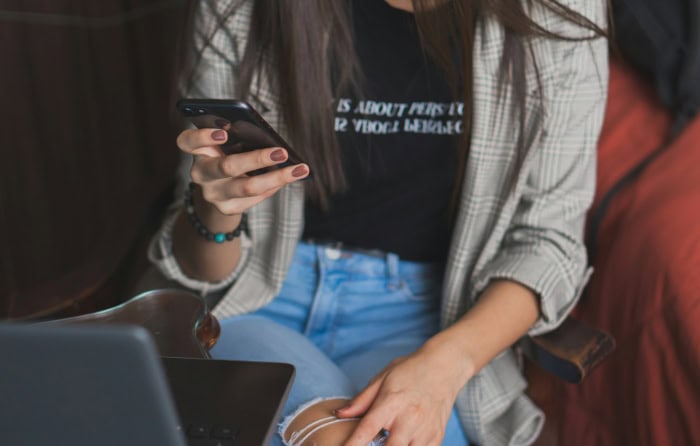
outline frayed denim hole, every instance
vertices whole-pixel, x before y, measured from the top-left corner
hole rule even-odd
[[[292,446],[292,444],[285,439],[285,433],[289,426],[299,414],[300,414],[305,410],[316,404],[324,401],[338,399],[342,399],[351,400],[353,397],[345,396],[333,396],[331,397],[318,397],[311,400],[303,404],[293,411],[291,414],[286,416],[278,425],[278,434],[281,438],[284,445],[287,446]]]

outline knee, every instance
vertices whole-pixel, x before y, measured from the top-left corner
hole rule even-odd
[[[280,351],[279,340],[291,339],[296,333],[291,332],[289,329],[267,319],[255,316],[238,316],[221,321],[221,335],[217,343],[212,349],[212,356],[225,358],[227,354],[233,352]]]
[[[225,319],[220,322],[222,330],[222,335],[225,331],[226,337],[234,339],[239,338],[255,340],[260,338],[261,333],[265,333],[266,337],[279,337],[288,335],[291,331],[287,328],[269,319],[260,316],[252,315],[245,315],[241,316],[236,316]]]
[[[284,444],[288,446],[308,446],[312,445],[335,446],[341,446],[352,433],[358,423],[359,419],[339,419],[334,414],[334,410],[345,406],[350,400],[339,398],[316,401],[304,407],[286,419],[281,426],[280,431]]]

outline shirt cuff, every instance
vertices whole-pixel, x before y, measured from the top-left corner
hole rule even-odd
[[[220,281],[214,282],[204,281],[188,277],[181,269],[172,251],[172,233],[175,222],[183,208],[179,208],[166,218],[161,228],[151,241],[148,252],[149,259],[161,272],[167,278],[173,280],[190,289],[195,290],[203,295],[229,287],[240,275],[247,263],[252,243],[245,231],[241,231],[241,255],[237,267],[225,278]]]
[[[479,296],[493,280],[509,280],[520,284],[530,289],[538,296],[540,309],[540,317],[527,333],[533,336],[554,330],[563,322],[578,301],[592,273],[593,269],[589,267],[584,269],[583,273],[572,280],[564,273],[564,269],[558,264],[531,253],[503,253],[488,265],[475,282],[475,296]]]

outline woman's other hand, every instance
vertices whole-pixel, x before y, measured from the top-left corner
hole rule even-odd
[[[474,373],[473,364],[442,345],[436,345],[429,343],[411,355],[394,360],[359,393],[348,406],[336,412],[337,416],[343,418],[363,416],[351,437],[346,441],[345,446],[366,446],[383,428],[390,432],[386,446],[440,446],[458,393]]]

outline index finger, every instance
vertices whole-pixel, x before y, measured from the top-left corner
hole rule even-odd
[[[213,147],[224,143],[227,141],[228,135],[226,131],[221,129],[188,129],[181,132],[177,138],[177,145],[184,152],[192,154],[202,154],[200,149]]]
[[[344,444],[344,446],[366,446],[386,429],[390,430],[393,419],[392,414],[387,411],[376,408],[362,418],[351,436]]]

